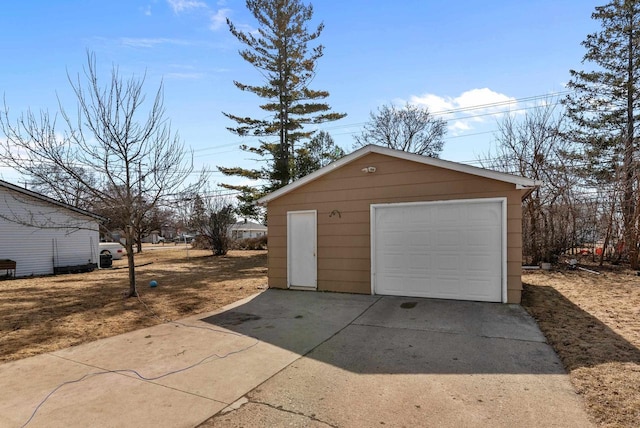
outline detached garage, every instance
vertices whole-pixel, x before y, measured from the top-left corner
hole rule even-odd
[[[267,205],[269,228],[269,287],[496,302],[520,303],[521,294],[521,223],[522,217],[521,202],[538,183],[529,179],[470,166],[375,146],[367,146],[307,176],[260,199],[259,203]]]

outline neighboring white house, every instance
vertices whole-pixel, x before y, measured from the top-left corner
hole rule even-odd
[[[238,239],[254,238],[262,236],[267,235],[267,227],[261,224],[256,223],[251,221],[244,220],[236,223],[229,228],[229,234],[231,238],[235,240]]]
[[[145,243],[157,244],[161,242],[164,242],[165,238],[161,236],[160,231],[158,230],[153,230],[141,239],[142,242]]]
[[[48,274],[54,273],[54,268],[65,268],[99,263],[99,221],[106,220],[97,215],[0,180],[0,260],[8,259],[16,262],[15,276],[24,276]]]

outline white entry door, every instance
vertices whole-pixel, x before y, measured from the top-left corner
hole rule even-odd
[[[374,294],[379,294],[465,300],[500,302],[506,298],[506,261],[505,257],[506,239],[505,199],[488,199],[460,200],[420,203],[380,204],[372,206],[372,290]]]
[[[317,233],[316,229],[317,213],[314,209],[314,211],[296,211],[287,213],[287,237],[288,287],[295,287],[315,289],[317,286],[317,253],[316,245]]]

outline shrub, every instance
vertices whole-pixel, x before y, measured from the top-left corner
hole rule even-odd
[[[267,250],[267,237],[268,236],[264,235],[259,237],[254,238],[250,238],[240,239],[233,242],[232,247],[233,249],[242,250]]]
[[[202,235],[197,235],[192,241],[191,246],[192,244],[192,248],[197,249],[210,250],[212,249],[210,241],[204,236]]]

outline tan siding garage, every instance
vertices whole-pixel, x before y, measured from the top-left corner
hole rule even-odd
[[[299,238],[288,235],[290,212],[315,212],[315,249],[316,287],[318,291],[393,294],[462,299],[519,302],[521,293],[521,200],[537,184],[532,180],[473,167],[374,146],[367,146],[259,200],[267,205],[269,226],[269,286],[273,288],[288,288],[292,265],[287,244]],[[391,222],[401,223],[398,240],[409,241],[398,247],[399,255],[375,255],[376,246],[392,252],[384,245],[389,241],[381,237],[390,229],[380,229],[375,212],[391,215]],[[397,275],[399,284],[392,289],[377,282],[377,275],[383,266],[385,275]],[[494,210],[500,210],[500,218],[483,223],[483,218],[491,215]],[[414,207],[403,217],[393,208]],[[474,282],[474,273],[485,270],[485,278]],[[476,286],[481,281],[492,282],[494,288],[488,287]],[[446,223],[457,218],[459,225],[452,227]],[[427,224],[422,217],[432,218]]]

